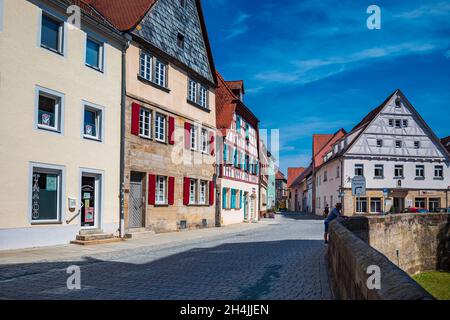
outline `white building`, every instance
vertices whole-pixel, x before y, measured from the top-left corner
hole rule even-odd
[[[324,156],[324,163],[316,169],[316,213],[318,205],[322,208],[327,204],[331,207],[337,202],[343,202],[345,215],[388,212],[400,212],[409,207],[423,208],[433,211],[439,208],[449,207],[448,198],[450,182],[450,154],[423,119],[405,97],[398,89],[381,105],[372,111],[350,132],[331,145]],[[366,192],[364,196],[356,197],[352,195],[352,179],[356,176],[364,176],[366,181]]]

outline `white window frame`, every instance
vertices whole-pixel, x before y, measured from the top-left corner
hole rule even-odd
[[[197,180],[195,179],[190,179],[189,192],[189,204],[196,204],[197,202]]]
[[[369,205],[368,198],[366,197],[356,197],[356,201],[355,212],[361,214],[369,213],[370,208],[369,207],[370,203]],[[361,205],[365,202],[366,207],[366,211],[363,211],[362,209],[363,205]]]
[[[425,178],[425,166],[423,165],[416,165],[415,171],[416,175],[416,178],[423,179]]]
[[[379,148],[383,147],[383,140],[381,139],[377,139],[376,142],[377,147]]]
[[[40,130],[51,132],[58,134],[64,134],[64,115],[65,95],[59,92],[49,89],[38,86],[37,85],[35,93],[35,129]],[[48,125],[39,124],[39,98],[41,95],[56,100],[55,109],[55,127],[47,126]]]
[[[403,147],[403,144],[402,140],[395,140],[395,148],[399,149]]]
[[[434,168],[434,177],[439,179],[443,179],[444,177],[444,167],[441,165],[436,165]],[[440,175],[436,174],[439,172],[437,171],[440,171]]]
[[[39,47],[62,56],[65,56],[66,52],[66,39],[67,31],[66,26],[65,19],[55,14],[50,12],[50,10],[41,10],[39,21],[39,26],[38,43]],[[46,46],[42,44],[42,25],[44,16],[46,16],[60,24],[58,34],[58,49],[56,50],[52,48]]]
[[[160,113],[157,112],[155,115],[155,140],[161,142],[166,142],[166,117],[164,114]],[[162,138],[160,137],[161,135],[160,131],[161,127],[162,125]],[[161,117],[163,121],[162,122],[160,121]]]
[[[96,37],[91,35],[92,34],[86,34],[85,51],[85,65],[88,67],[100,72],[104,72],[105,48],[105,42],[100,40]],[[88,64],[87,59],[87,43],[89,40],[98,44],[99,46],[99,56],[98,67]]]
[[[394,121],[395,123],[394,119],[388,119],[388,123],[389,127],[394,127]]]
[[[207,97],[208,89],[204,86],[200,84],[199,87],[199,105],[206,109],[208,108],[208,101],[207,103],[208,98]]]
[[[394,127],[397,129],[401,129],[402,127],[402,120],[400,119],[395,119],[394,123]]]
[[[141,50],[140,52],[139,73],[140,77],[149,81],[152,81],[153,77],[152,75],[153,73],[153,56],[145,50]]]
[[[144,138],[151,139],[152,137],[152,131],[153,127],[152,123],[153,116],[152,111],[142,107],[140,108],[139,121],[139,136]],[[145,125],[148,125],[148,132],[147,134],[145,133],[146,129],[145,130]]]
[[[383,209],[382,208],[382,198],[376,197],[372,198],[370,198],[370,213],[382,213]],[[372,210],[372,204],[375,204],[375,209],[378,207],[379,210],[378,211],[376,210]]]
[[[421,142],[419,141],[414,141],[414,148],[416,149],[420,149],[421,146]]]
[[[190,137],[191,141],[190,142],[191,150],[196,151],[198,147],[198,131],[196,126],[192,125],[191,124],[190,133]]]
[[[206,154],[209,152],[209,139],[208,130],[206,129],[202,129],[201,132],[201,151]]]
[[[199,187],[199,204],[205,205],[207,202],[207,194],[208,190],[207,185],[207,181],[203,180],[200,180]]]
[[[394,168],[394,178],[404,178],[404,166],[402,165],[395,165]],[[396,172],[397,170],[401,170],[402,175],[397,175]]]
[[[402,126],[403,128],[407,128],[409,124],[409,121],[407,119],[403,119],[402,122]]]
[[[209,91],[207,87],[196,81],[191,78],[189,78],[188,83],[188,101],[189,101],[205,109],[209,110],[208,91]]]
[[[30,224],[34,225],[45,224],[51,224],[55,223],[58,224],[62,222],[64,218],[65,199],[66,189],[65,191],[66,172],[64,166],[44,164],[40,163],[31,162],[29,166],[29,179],[28,181],[29,199],[27,211],[27,216],[29,220]],[[58,174],[57,189],[59,193],[57,196],[57,215],[56,219],[44,220],[33,220],[32,216],[33,214],[33,193],[34,181],[33,176],[36,169],[43,173]]]
[[[159,86],[166,88],[166,80],[167,64],[161,60],[157,58],[155,58],[155,62],[154,69],[155,70],[154,77],[154,83],[158,85]]]
[[[376,164],[374,167],[374,177],[377,178],[384,178],[384,165],[380,164]],[[377,175],[377,170],[380,170],[381,171],[381,175]]]
[[[355,164],[355,176],[364,176],[364,164]],[[359,170],[359,168],[362,172],[362,174],[361,175],[357,175],[357,170]]]
[[[189,78],[188,98],[188,100],[195,103],[197,99],[197,82]]]
[[[165,176],[157,176],[156,179],[156,184],[155,188],[156,192],[155,199],[155,204],[159,205],[163,205],[167,204],[167,177]]]
[[[104,138],[104,108],[86,101],[83,101],[82,104],[82,135],[84,139],[92,140],[100,142],[103,142]],[[85,133],[85,111],[86,109],[90,111],[96,112],[97,116],[96,121],[96,136],[89,135]]]

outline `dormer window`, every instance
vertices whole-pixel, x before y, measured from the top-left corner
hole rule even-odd
[[[184,49],[185,41],[185,36],[183,34],[179,33],[178,32],[177,39],[177,44],[179,48]]]

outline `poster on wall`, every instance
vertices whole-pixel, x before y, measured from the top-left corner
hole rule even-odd
[[[90,207],[85,209],[85,222],[89,223],[93,223],[94,221],[94,208],[92,207]]]
[[[58,177],[54,176],[47,175],[46,180],[46,190],[49,191],[56,191],[57,189],[57,178]]]

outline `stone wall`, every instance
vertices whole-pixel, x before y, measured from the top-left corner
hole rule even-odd
[[[450,214],[441,213],[419,214],[413,213],[399,214],[384,216],[372,216],[356,217],[343,222],[345,226],[361,239],[374,248],[382,253],[391,261],[407,273],[411,275],[425,271],[436,270],[450,270]]]
[[[382,254],[370,246],[342,225],[340,221],[335,220],[330,225],[330,240],[327,255],[332,286],[335,297],[339,299],[364,300],[427,300],[434,298],[430,295],[403,271],[391,262]],[[370,275],[367,272],[368,267],[373,265],[379,266],[381,273],[381,286],[379,290],[375,289],[369,289],[367,285],[367,280]]]

